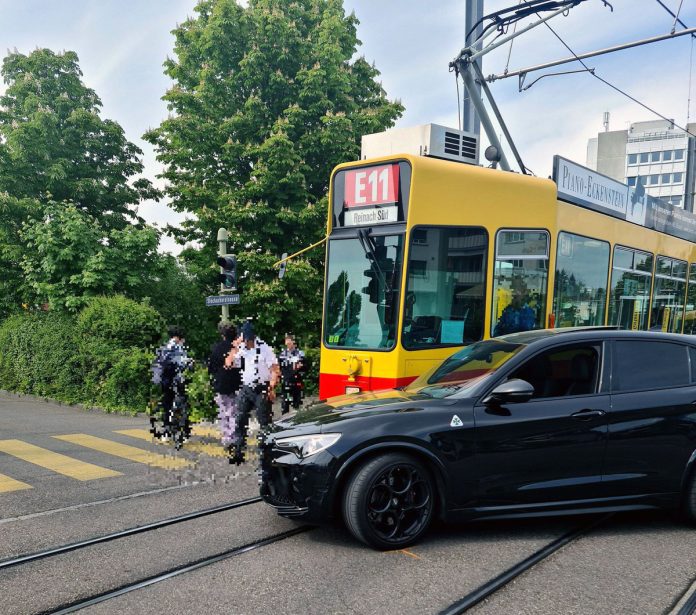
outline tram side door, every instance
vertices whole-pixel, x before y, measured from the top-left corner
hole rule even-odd
[[[535,396],[527,402],[493,405],[477,404],[474,410],[475,428],[475,451],[478,482],[478,506],[499,506],[597,497],[600,492],[607,431],[607,414],[610,402],[609,394],[600,392],[603,349],[603,343],[597,342],[561,346],[546,350],[536,355],[508,375],[508,379],[521,378],[534,386]]]

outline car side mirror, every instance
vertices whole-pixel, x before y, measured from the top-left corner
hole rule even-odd
[[[483,400],[483,404],[487,405],[491,405],[511,403],[520,403],[525,402],[532,398],[534,394],[534,387],[527,381],[520,379],[511,379],[499,385]]]

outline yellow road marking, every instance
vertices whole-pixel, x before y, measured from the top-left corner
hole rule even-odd
[[[404,549],[399,550],[383,551],[387,554],[391,554],[400,553],[411,557],[420,561],[421,557],[405,549]]]
[[[215,457],[227,457],[227,453],[221,445],[217,444],[194,442],[189,441],[183,445],[183,450],[199,453]],[[143,440],[153,442],[160,445],[166,444],[153,438],[149,430],[141,429],[127,429],[125,430],[117,430],[116,433]]]
[[[84,481],[122,475],[119,472],[75,459],[19,440],[0,440],[0,451],[39,466],[78,480]]]
[[[178,469],[192,465],[187,460],[171,456],[159,455],[152,452],[106,439],[84,434],[68,434],[70,435],[52,436],[55,438],[132,461],[166,469]]]
[[[221,438],[221,433],[219,428],[215,426],[211,425],[203,425],[197,424],[192,426],[191,434],[203,437],[211,437],[217,439]]]
[[[14,479],[10,477],[0,473],[0,493],[29,489],[31,489],[31,486],[23,482]]]

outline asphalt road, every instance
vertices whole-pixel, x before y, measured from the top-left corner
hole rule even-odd
[[[218,454],[212,433],[204,429],[180,455],[142,438],[144,419],[88,412],[60,405],[0,395],[0,473],[10,480],[0,484],[0,559],[6,558],[257,495],[256,473],[249,463],[236,469]],[[380,553],[358,544],[340,525],[318,528],[86,608],[89,613],[386,613],[436,613],[565,532],[588,521],[572,517],[434,527],[424,540],[406,551]],[[696,529],[686,527],[666,512],[617,515],[538,565],[471,610],[476,613],[667,613],[696,576]],[[1,613],[20,614],[42,612],[295,527],[299,524],[281,518],[263,502],[0,571]],[[59,462],[49,454],[57,452],[79,463]],[[150,457],[139,457],[121,445],[150,453]],[[136,460],[114,455],[125,451]],[[32,446],[49,452],[37,456]],[[188,466],[170,467],[183,460]],[[20,490],[12,480],[25,484]],[[95,443],[103,450],[86,447]]]

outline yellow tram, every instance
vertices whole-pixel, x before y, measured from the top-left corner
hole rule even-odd
[[[637,190],[559,157],[554,158],[554,181],[423,156],[399,155],[338,165],[331,176],[320,376],[320,397],[403,386],[464,345],[489,337],[536,328],[615,324],[622,328],[694,333],[696,329],[696,216],[645,195],[639,184]]]

